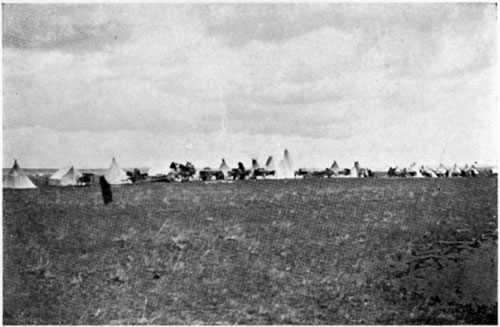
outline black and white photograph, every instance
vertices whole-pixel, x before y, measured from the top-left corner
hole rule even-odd
[[[2,3],[2,325],[498,325],[498,173],[499,143],[498,76],[498,4],[494,2],[220,2],[165,2],[149,3],[109,2]]]

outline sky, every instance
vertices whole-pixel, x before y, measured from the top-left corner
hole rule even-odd
[[[14,159],[27,168],[56,168],[67,165],[83,168],[107,168],[114,156],[122,167],[152,167],[167,163],[191,161],[196,167],[218,167],[223,157],[232,168],[240,161],[249,166],[253,157],[263,164],[270,154],[279,162],[285,149],[289,150],[294,167],[328,168],[336,159],[341,168],[349,168],[358,160],[363,168],[382,169],[392,166],[455,164],[496,165],[498,156],[497,65],[497,35],[496,8],[495,4],[461,3],[420,4],[265,3],[129,4],[6,4],[2,5],[3,71],[3,167],[11,167]]]

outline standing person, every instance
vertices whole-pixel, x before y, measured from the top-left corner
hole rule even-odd
[[[106,180],[104,176],[100,176],[99,180],[101,188],[103,198],[105,205],[113,201],[112,196],[111,186]]]

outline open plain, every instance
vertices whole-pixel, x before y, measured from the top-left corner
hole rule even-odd
[[[3,286],[4,324],[430,324],[497,324],[497,177],[482,176],[478,178],[433,179],[325,179],[236,181],[232,183],[204,183],[200,182],[139,184],[113,187],[114,202],[104,206],[99,185],[85,187],[51,187],[38,182],[38,190],[3,190]]]

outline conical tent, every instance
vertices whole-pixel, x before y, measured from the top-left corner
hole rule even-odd
[[[452,169],[451,171],[450,169],[449,175],[450,177],[455,176],[460,176],[461,174],[461,173],[460,169],[459,169],[457,164],[455,163],[453,168]]]
[[[229,166],[226,164],[225,159],[222,159],[222,162],[220,166],[219,165],[219,169],[224,175],[224,177],[227,177],[228,172],[231,170]]]
[[[422,178],[424,177],[420,171],[419,169],[415,169],[413,173],[414,173],[413,177],[416,178]]]
[[[437,170],[435,171],[437,175],[445,175],[447,171],[443,164],[441,163]]]
[[[334,161],[330,169],[331,169],[333,173],[335,176],[339,175],[340,169],[340,168],[336,161]]]
[[[421,169],[426,175],[427,176],[431,177],[432,178],[437,178],[438,176],[436,174],[431,168],[422,166]]]
[[[260,165],[258,164],[257,159],[252,159],[252,164],[251,171],[253,172],[255,170],[260,169]]]
[[[413,162],[408,168],[408,172],[412,174],[411,176],[415,178],[420,178],[424,177],[421,173],[419,169],[417,167],[415,162]]]
[[[277,174],[277,178],[293,178],[294,175],[293,166],[288,150],[285,150],[283,159],[280,162],[278,168]]]
[[[359,177],[359,163],[357,162],[355,162],[354,165],[350,171],[349,175],[348,176],[348,177],[352,177],[355,178]]]
[[[479,172],[475,166],[476,165],[472,165],[470,168],[470,172],[471,172],[473,176],[475,176],[479,175]]]
[[[7,176],[3,180],[3,188],[22,189],[32,189],[36,187],[29,178],[24,172],[18,164],[16,159],[12,168],[9,172]]]
[[[275,167],[273,157],[271,156],[270,155],[266,162],[266,170],[271,171],[275,171]]]
[[[131,181],[124,170],[119,166],[114,157],[109,168],[104,175],[105,178],[108,183],[112,185],[127,184],[133,183]]]
[[[78,180],[82,175],[81,173],[72,166],[67,166],[65,167],[64,167],[59,170],[49,178],[49,185],[57,185],[61,186],[76,185],[78,184]]]

